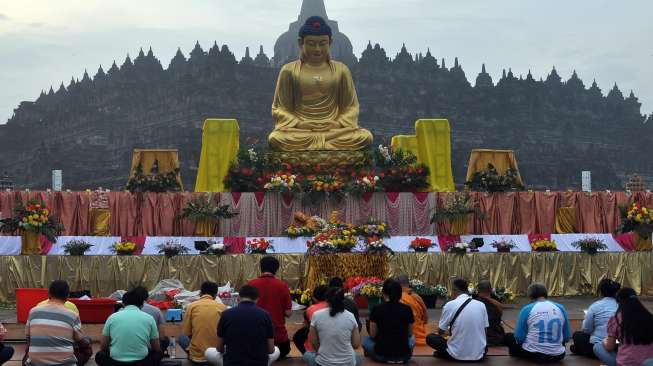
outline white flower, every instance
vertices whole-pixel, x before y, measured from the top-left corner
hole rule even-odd
[[[380,178],[378,176],[374,176],[374,181],[376,181],[374,182],[379,181]]]
[[[211,250],[224,250],[225,245],[222,243],[214,243],[216,244],[212,244],[210,247]]]
[[[257,154],[253,148],[249,148],[248,151],[249,157],[251,161],[256,162],[258,159]]]

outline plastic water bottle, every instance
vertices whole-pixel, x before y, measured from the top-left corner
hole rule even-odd
[[[175,359],[176,357],[176,344],[175,337],[173,336],[170,337],[169,350],[169,354],[170,358]]]

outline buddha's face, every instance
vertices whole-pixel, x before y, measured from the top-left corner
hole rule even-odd
[[[328,35],[318,36],[312,36],[306,36],[302,39],[299,39],[299,47],[301,51],[302,59],[307,62],[313,64],[318,64],[326,62],[329,59],[331,39]]]

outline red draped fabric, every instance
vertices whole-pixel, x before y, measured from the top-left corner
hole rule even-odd
[[[321,202],[316,205],[310,205],[297,198],[290,200],[278,194],[257,193],[231,193],[215,194],[213,198],[216,203],[231,205],[240,215],[230,220],[221,220],[216,234],[220,236],[278,236],[292,220],[293,212],[299,211],[328,218],[332,210],[337,210],[341,219],[348,222],[359,223],[372,218],[389,222],[392,235],[430,235],[447,232],[448,223],[430,224],[430,217],[436,210],[444,208],[448,193],[377,193],[360,198],[350,197],[338,202]],[[614,232],[620,222],[619,205],[633,200],[649,207],[653,207],[653,194],[646,192],[635,192],[630,195],[624,192],[518,192],[514,193],[471,193],[479,206],[487,215],[485,221],[473,216],[468,220],[468,232],[475,234],[511,234],[548,233],[554,231],[556,213],[560,207],[575,207],[578,215],[578,228],[580,232]],[[133,194],[126,192],[112,192],[108,194],[111,214],[110,227],[111,234],[117,236],[190,236],[194,234],[195,227],[193,223],[179,219],[179,215],[190,199],[201,195],[196,193],[149,193]],[[4,218],[12,216],[16,199],[42,198],[65,226],[64,235],[88,235],[90,229],[90,195],[85,192],[11,192],[0,192],[0,215]]]
[[[618,244],[626,251],[631,252],[631,251],[635,251],[636,245],[635,240],[634,233],[631,232],[629,233],[614,235],[613,236],[613,237]]]

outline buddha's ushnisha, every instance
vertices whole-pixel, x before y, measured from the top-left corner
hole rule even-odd
[[[269,144],[272,149],[283,151],[329,150],[346,150],[350,151],[363,149],[372,143],[372,133],[358,126],[359,104],[351,73],[345,64],[330,59],[331,29],[324,19],[317,16],[309,17],[300,30],[298,42],[301,54],[299,60],[284,65],[279,74],[272,106],[272,114],[275,121],[275,128],[269,136]]]

